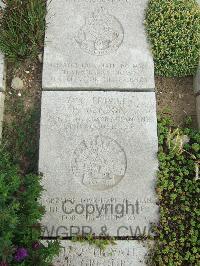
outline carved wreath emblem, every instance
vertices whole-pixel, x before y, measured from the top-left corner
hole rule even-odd
[[[116,141],[111,138],[106,136],[97,135],[84,140],[83,140],[74,151],[71,163],[72,171],[77,181],[83,185],[92,189],[101,191],[106,190],[115,186],[124,178],[127,164],[126,155],[123,149]]]
[[[122,43],[123,42],[124,34],[123,28],[121,24],[116,17],[109,14],[104,8],[100,8],[92,13],[90,16],[85,18],[85,23],[80,29],[75,37],[76,42],[77,42],[81,49],[93,55],[98,55],[98,56],[107,54],[117,50]]]

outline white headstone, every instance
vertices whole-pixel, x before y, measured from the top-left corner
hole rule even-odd
[[[197,117],[197,121],[199,129],[200,129],[200,96],[199,94],[196,98],[196,107]]]
[[[154,89],[154,67],[151,53],[149,52],[147,40],[143,23],[148,0],[63,0],[49,0],[48,7],[45,53],[44,54],[43,81],[43,89],[46,90],[92,89],[122,90],[126,89],[131,90],[146,90],[150,91]]]
[[[0,52],[0,91],[3,91],[5,89],[4,80],[4,59],[2,54]]]
[[[194,89],[195,93],[200,93],[200,63],[197,69],[197,71],[194,77]]]
[[[3,92],[0,92],[0,140],[1,142],[2,130],[3,117],[4,107],[4,100],[5,96]]]
[[[43,221],[45,229],[44,236],[54,236],[58,235],[69,236],[76,234],[93,233],[97,235],[104,234],[115,236],[121,236],[128,235],[133,236],[147,234],[151,223],[156,221],[158,208],[155,203],[154,187],[156,178],[157,164],[157,130],[155,92],[149,92],[78,92],[55,92],[43,92],[42,101],[40,151],[39,170],[44,174],[43,183],[45,190],[42,196],[42,201],[47,211]]]

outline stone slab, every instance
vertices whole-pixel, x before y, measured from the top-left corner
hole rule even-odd
[[[148,0],[59,0],[49,0],[48,8],[46,37],[45,40],[43,78],[43,90],[68,90],[72,89],[83,90],[89,89],[116,90],[154,90],[154,66],[152,56],[149,49],[143,23]]]
[[[199,130],[200,128],[200,95],[196,97],[196,105],[197,119]]]
[[[61,241],[61,245],[62,247],[60,255],[54,259],[53,264],[56,266],[142,266],[146,265],[146,257],[148,253],[147,249],[142,242],[134,241],[116,241],[116,245],[111,245],[107,247],[105,251],[102,251],[98,248],[85,243],[81,243],[69,241]]]
[[[2,130],[3,118],[4,106],[4,102],[5,96],[3,92],[0,92],[0,140],[1,142]]]
[[[3,91],[5,89],[4,78],[4,58],[2,54],[0,52],[0,91]]]
[[[199,67],[198,67],[196,75],[194,77],[194,89],[195,93],[200,93],[200,65],[199,63]]]
[[[40,151],[39,171],[44,174],[43,183],[45,190],[42,196],[42,202],[46,207],[46,214],[43,219],[44,231],[44,236],[71,236],[76,234],[93,233],[97,235],[104,234],[115,236],[132,236],[148,234],[151,222],[157,221],[158,216],[154,189],[157,167],[157,128],[155,92],[97,92],[87,91],[83,92],[57,91],[45,91],[42,96]]]

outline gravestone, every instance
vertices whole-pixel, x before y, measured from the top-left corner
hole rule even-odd
[[[4,80],[4,59],[2,54],[0,52],[0,91],[3,91],[5,89]]]
[[[47,27],[45,39],[43,74],[43,90],[42,97],[40,150],[39,171],[43,173],[43,179],[42,183],[45,189],[41,199],[46,208],[46,213],[42,222],[44,229],[43,235],[47,237],[58,236],[67,237],[79,234],[86,234],[139,237],[150,234],[151,223],[157,221],[158,211],[154,189],[156,180],[157,162],[156,156],[158,147],[157,142],[156,105],[154,86],[154,66],[146,36],[143,22],[148,0],[53,0],[48,3]]]
[[[43,76],[43,88],[46,90],[64,90],[68,89],[85,90],[94,90],[100,89],[105,90],[144,90],[150,91],[154,89],[154,73],[153,60],[148,47],[143,23],[145,9],[149,0],[53,0],[49,2],[49,11],[47,17],[46,44],[44,57]]]
[[[197,119],[198,128],[200,129],[200,96],[199,94],[196,98],[196,105]]]
[[[147,254],[147,250],[145,246],[144,246],[142,242],[132,241],[116,241],[116,245],[112,245],[107,247],[105,251],[102,251],[98,248],[93,245],[91,247],[89,244],[76,242],[74,243],[70,241],[61,241],[61,252],[60,256],[54,259],[53,263],[57,266],[142,266],[146,265],[145,261]]]
[[[5,97],[3,92],[0,92],[0,140],[1,142],[2,130],[3,117],[4,107],[4,99]]]
[[[47,19],[48,27],[46,31],[43,72],[43,88],[42,99],[39,171],[43,173],[42,185],[45,189],[40,202],[46,207],[46,213],[42,221],[44,237],[70,237],[76,235],[94,234],[98,236],[107,236],[141,238],[151,234],[151,224],[158,220],[158,209],[154,190],[158,165],[156,156],[158,147],[157,138],[156,105],[154,86],[154,69],[152,56],[149,49],[143,24],[145,9],[149,0],[51,0],[49,4]],[[145,260],[147,250],[140,242],[134,241],[118,241],[116,246],[111,246],[103,254],[97,248],[68,241],[62,241],[64,248],[58,258],[54,262],[56,266],[71,266],[75,265],[88,266],[119,266],[146,265]]]
[[[88,91],[80,92],[74,91],[52,92],[43,92],[42,105],[40,151],[40,163],[39,168],[43,175],[43,184],[46,190],[43,194],[42,201],[47,208],[47,212],[43,221],[45,229],[44,236],[71,236],[75,234],[93,233],[97,235],[104,234],[115,236],[124,236],[128,235],[135,236],[147,234],[151,223],[156,221],[157,215],[157,208],[155,201],[154,189],[157,166],[157,133],[155,92],[104,92]]]
[[[199,62],[199,66],[198,66],[196,74],[194,76],[194,91],[197,95],[198,94],[200,93],[200,64]]]

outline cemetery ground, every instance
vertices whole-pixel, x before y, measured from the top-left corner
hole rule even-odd
[[[1,210],[0,221],[0,266],[21,265],[46,266],[51,265],[52,259],[59,251],[59,242],[55,242],[46,248],[40,241],[41,229],[39,223],[44,212],[44,208],[35,200],[41,197],[42,189],[40,182],[42,177],[38,176],[38,163],[41,95],[42,91],[42,59],[41,55],[43,48],[41,42],[33,52],[34,56],[27,59],[30,49],[25,45],[25,56],[16,63],[7,62],[5,104],[2,144],[0,148],[0,206]],[[159,223],[154,226],[154,235],[155,245],[149,251],[150,255],[148,259],[149,265],[162,266],[187,266],[191,265],[198,266],[200,261],[199,238],[199,207],[198,198],[200,190],[199,183],[200,149],[200,133],[197,128],[196,120],[195,99],[193,88],[193,76],[175,78],[157,77],[156,82],[157,109],[158,121],[159,147],[158,157],[159,161],[159,171],[157,177],[156,191],[159,199],[160,215]],[[99,242],[89,236],[86,241],[103,249],[113,241],[105,241]],[[42,30],[38,36],[43,39],[44,29],[41,25]],[[43,21],[45,12],[39,8]],[[31,45],[28,40],[24,39],[25,44]],[[40,0],[34,1],[39,4]]]
[[[153,261],[148,262],[151,265],[169,265],[167,264],[158,264],[163,260],[174,260],[178,255],[177,261],[184,259],[181,257],[187,256],[188,260],[192,255],[191,261],[197,261],[198,256],[193,255],[189,250],[193,248],[196,255],[197,242],[196,235],[198,228],[196,223],[198,208],[196,197],[199,189],[194,178],[197,174],[197,167],[199,164],[199,145],[200,137],[199,133],[195,132],[196,123],[193,123],[194,130],[185,129],[176,131],[177,126],[185,126],[186,121],[190,116],[195,122],[195,109],[192,77],[184,78],[156,78],[157,102],[158,104],[157,109],[158,115],[170,117],[175,121],[173,129],[171,143],[172,146],[169,152],[166,143],[169,134],[170,123],[167,118],[159,122],[160,132],[160,172],[158,179],[157,191],[160,198],[160,206],[162,209],[162,213],[159,226],[156,228],[157,236],[159,240],[153,252]],[[24,175],[29,173],[33,173],[37,174],[38,161],[40,115],[41,83],[41,77],[42,65],[38,58],[34,63],[27,61],[16,67],[11,64],[7,65],[7,80],[4,119],[3,142],[7,149],[11,151],[12,162],[20,166],[20,173]],[[22,88],[12,88],[12,82],[15,77],[19,77],[23,82]],[[191,144],[183,148],[180,139],[184,135],[189,136]],[[106,242],[103,240],[96,244],[104,248],[108,245],[110,245],[110,241]],[[188,232],[191,232],[191,240],[192,244],[189,244]],[[174,180],[170,178],[174,173],[178,177]],[[169,219],[172,213],[175,221]],[[187,186],[183,177],[188,178]],[[177,143],[173,145],[173,139],[177,139]],[[180,173],[174,170],[178,166]],[[96,241],[89,241],[95,245]],[[175,191],[174,187],[180,187]],[[181,196],[182,200],[177,199]]]
[[[19,67],[12,64],[8,64],[7,69],[7,77],[5,105],[4,120],[4,126],[3,137],[9,145],[9,149],[13,149],[13,155],[17,163],[20,163],[21,168],[24,173],[31,171],[37,171],[39,140],[40,114],[40,109],[42,86],[42,62],[37,59],[34,63],[29,60],[21,63]],[[168,115],[174,122],[174,126],[183,126],[187,118],[191,118],[193,122],[193,126],[197,128],[195,102],[195,97],[193,87],[193,76],[180,78],[170,78],[156,77],[157,114],[163,115]],[[17,87],[17,84],[13,87],[12,81],[17,77],[22,81],[23,85]]]

